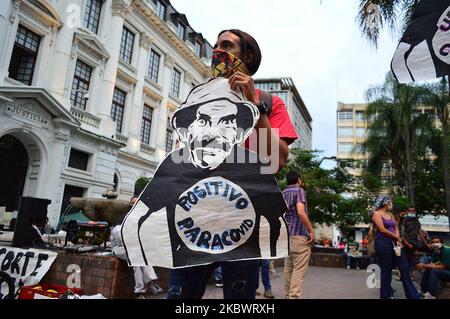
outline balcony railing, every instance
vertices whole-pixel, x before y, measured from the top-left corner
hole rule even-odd
[[[94,128],[98,129],[100,124],[100,118],[97,117],[83,110],[73,107],[72,107],[70,111],[73,116],[82,123],[83,123]]]
[[[128,142],[128,137],[125,136],[119,133],[116,133],[115,138],[117,141],[126,145]]]
[[[141,143],[141,149],[142,151],[150,154],[154,154],[155,149],[151,146],[144,143]]]

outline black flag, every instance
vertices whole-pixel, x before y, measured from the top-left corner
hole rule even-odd
[[[406,30],[394,55],[391,65],[392,70],[399,82],[404,83],[415,81],[422,81],[444,76],[450,74],[450,0],[422,0],[419,3],[413,15],[411,23]]]

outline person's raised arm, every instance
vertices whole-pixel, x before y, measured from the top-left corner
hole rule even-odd
[[[268,116],[265,114],[261,114],[256,129],[258,138],[258,142],[261,137],[260,129],[269,133],[265,134],[266,140],[265,142],[266,144],[267,155],[271,158],[271,161],[273,161],[274,155],[278,156],[278,170],[281,170],[286,164],[287,159],[289,151],[288,144],[284,139],[278,137],[272,130],[269,120]],[[272,146],[276,146],[274,145],[278,146],[278,150],[272,150]]]
[[[421,264],[423,265],[423,269],[445,269],[447,268],[444,264],[440,263],[432,263],[428,264],[423,264],[425,265]]]
[[[258,142],[263,134],[265,138],[264,144],[267,154],[260,154],[263,155],[267,155],[274,163],[274,155],[277,156],[278,162],[278,171],[282,169],[286,164],[289,150],[288,147],[288,143],[273,132],[268,116],[265,114],[261,114],[256,127]],[[250,76],[238,71],[233,74],[229,79],[230,85],[233,90],[241,89],[247,100],[257,105],[261,104],[260,98],[257,96],[253,78]],[[274,146],[277,145],[279,149],[272,150],[272,146]],[[265,130],[265,134],[261,133]]]

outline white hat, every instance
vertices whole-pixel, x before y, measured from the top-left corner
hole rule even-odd
[[[244,94],[240,91],[233,91],[230,86],[228,80],[224,78],[213,78],[208,81],[193,88],[189,94],[186,100],[173,115],[172,125],[176,130],[180,128],[187,128],[194,121],[198,107],[211,102],[219,100],[225,100],[238,106],[238,123],[244,123],[244,127],[239,127],[250,133],[250,129],[255,126],[259,118],[259,112],[256,106],[252,103],[245,99]]]

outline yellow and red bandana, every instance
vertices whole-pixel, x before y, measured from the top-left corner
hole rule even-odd
[[[244,63],[238,58],[232,54],[228,52],[221,50],[214,50],[213,52],[211,68],[213,78],[219,77],[223,77],[227,78],[231,76],[234,72],[239,71],[247,75],[251,75],[248,69]]]

